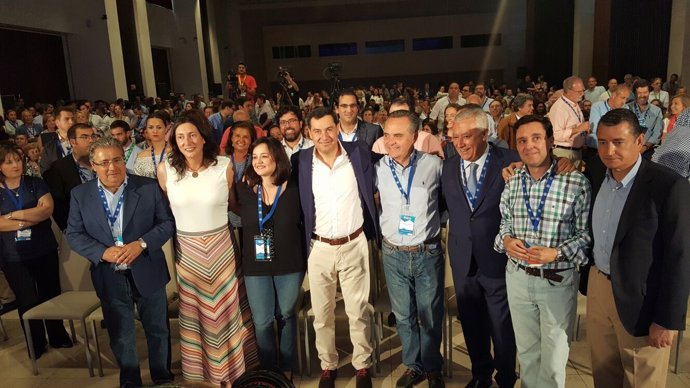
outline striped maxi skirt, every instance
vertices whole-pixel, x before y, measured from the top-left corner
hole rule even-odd
[[[259,365],[257,346],[250,311],[240,267],[236,262],[230,230],[225,226],[218,229],[206,232],[190,233],[177,230],[176,249],[176,266],[180,297],[180,337],[183,378],[190,381],[207,381],[217,385],[223,382],[233,382],[246,371]]]

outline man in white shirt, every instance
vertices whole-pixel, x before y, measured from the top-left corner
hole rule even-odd
[[[460,85],[456,82],[450,82],[448,90],[448,95],[441,98],[437,100],[432,109],[429,118],[437,122],[437,126],[441,131],[443,128],[444,116],[445,112],[445,108],[451,103],[456,103],[460,105],[464,105],[466,103],[465,99],[460,96]]]
[[[260,94],[256,97],[255,110],[259,122],[259,126],[265,129],[268,129],[268,127],[272,122],[275,116],[275,112],[272,107],[270,103],[267,103],[267,99],[265,94]]]
[[[134,165],[138,154],[144,150],[136,145],[132,139],[132,130],[126,122],[122,120],[115,120],[110,126],[110,132],[111,136],[120,142],[123,148],[126,168],[127,172],[134,175]]]
[[[617,79],[613,78],[608,81],[607,87],[608,85],[608,90],[604,92],[603,91],[599,97],[599,101],[606,101],[613,95],[618,85]]]
[[[486,88],[484,82],[479,81],[475,86],[474,93],[477,97],[478,95],[481,101],[478,105],[487,113],[491,113],[489,109],[491,104],[494,100],[486,95]]]
[[[590,76],[588,80],[587,87],[585,91],[584,99],[589,101],[593,103],[599,101],[599,97],[600,97],[602,93],[605,93],[605,89],[601,86],[597,86],[597,80],[594,76]]]

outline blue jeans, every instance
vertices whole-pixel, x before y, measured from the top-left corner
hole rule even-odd
[[[154,384],[172,380],[173,376],[170,370],[171,359],[170,340],[167,301],[164,287],[150,295],[144,296],[140,295],[129,271],[123,274],[115,273],[108,264],[100,263],[93,271],[92,276],[99,279],[94,285],[101,302],[104,317],[109,335],[111,348],[120,368],[120,381],[121,385],[127,382],[142,386],[136,343],[134,303],[136,303],[139,317],[144,328],[148,349],[150,372]]]
[[[383,266],[393,312],[395,315],[398,334],[401,340],[403,365],[418,372],[441,372],[443,360],[440,351],[442,336],[442,323],[444,311],[443,298],[444,274],[444,259],[439,243],[438,248],[422,252],[399,252],[383,243]]]
[[[297,325],[296,309],[303,279],[304,271],[276,276],[245,276],[245,285],[248,299],[251,310],[262,367],[268,369],[277,369],[285,371],[295,371],[297,367],[296,341]],[[279,353],[276,344],[276,335],[273,324],[275,319],[278,325],[279,343]]]

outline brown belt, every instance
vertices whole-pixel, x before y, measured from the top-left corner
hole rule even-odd
[[[326,243],[330,245],[342,245],[349,242],[359,236],[363,232],[363,227],[360,227],[348,236],[334,239],[325,238],[318,235],[312,232],[312,239],[318,240],[318,241]]]
[[[569,150],[578,151],[582,150],[582,147],[573,147],[557,145],[554,145],[555,148],[557,148]]]
[[[405,252],[424,252],[429,250],[438,248],[440,243],[440,238],[438,236],[427,240],[420,244],[411,246],[401,246],[395,245],[391,243],[384,239],[383,243],[390,248],[396,251]]]
[[[524,270],[527,275],[538,277],[542,277],[549,280],[559,283],[563,280],[563,276],[558,273],[562,272],[574,269],[575,268],[555,269],[543,269],[539,267],[531,267],[522,265],[512,260],[511,261],[516,264],[518,268]]]

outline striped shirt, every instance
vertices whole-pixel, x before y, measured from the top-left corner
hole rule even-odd
[[[507,183],[501,196],[500,209],[502,218],[498,235],[495,240],[494,249],[501,253],[506,252],[503,243],[504,236],[509,236],[528,242],[530,246],[541,246],[561,249],[563,259],[541,266],[545,269],[566,269],[585,264],[592,241],[588,226],[588,220],[591,204],[591,186],[585,176],[577,171],[562,175],[556,174],[546,198],[543,212],[536,232],[534,232],[531,220],[524,199],[522,183],[527,182],[528,200],[535,216],[551,171],[555,168],[555,161],[546,173],[538,180],[533,179],[525,168],[516,171]],[[514,260],[519,259],[508,256]]]

